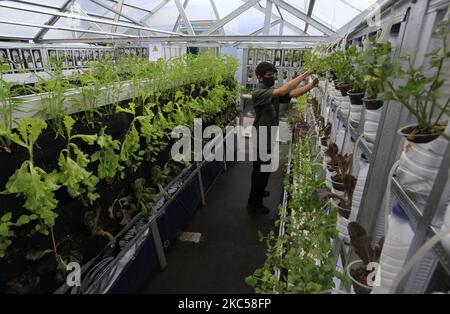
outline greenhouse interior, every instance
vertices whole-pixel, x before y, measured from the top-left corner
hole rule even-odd
[[[1,1],[0,11],[0,293],[5,294],[359,294],[450,294],[450,125],[450,0],[79,0]]]

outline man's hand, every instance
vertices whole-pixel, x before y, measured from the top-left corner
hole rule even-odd
[[[307,76],[314,74],[314,69],[312,68],[309,69],[303,74]]]

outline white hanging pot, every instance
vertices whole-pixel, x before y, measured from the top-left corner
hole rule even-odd
[[[370,164],[369,163],[363,156],[359,160],[359,169],[358,176],[354,192],[353,193],[352,204],[352,208],[350,216],[350,220],[355,222],[358,215],[358,214],[363,193],[364,190]]]
[[[355,125],[356,128],[358,124],[359,126],[360,118],[361,118],[362,106],[360,105],[356,105],[350,104],[350,117],[349,115],[350,123],[351,123]]]
[[[366,110],[371,111],[375,110],[379,110],[382,108],[383,104],[383,102],[374,98],[363,98],[363,102]]]
[[[374,143],[375,141],[381,117],[382,109],[377,109],[379,110],[365,110],[364,134],[364,138],[370,143]]]
[[[328,170],[328,167],[326,170],[326,178],[325,182],[328,189],[329,188],[331,190],[333,186],[332,183],[332,179],[331,179],[335,174],[336,176],[336,172]]]
[[[336,228],[338,232],[338,236],[344,243],[349,244],[350,242],[350,236],[349,236],[347,228],[350,221],[340,215],[338,215],[337,218]]]
[[[380,285],[374,287],[374,293],[378,294],[388,292],[395,278],[401,271],[407,258],[410,246],[414,236],[414,232],[409,222],[409,218],[399,204],[396,204],[388,218],[388,228],[386,238],[383,245],[380,260]]]
[[[362,260],[356,260],[348,264],[347,269],[347,274],[351,280],[353,288],[355,294],[370,294],[372,290],[372,288],[366,284],[367,282],[367,278],[365,278],[365,283],[359,282],[363,280],[362,279],[358,280],[354,277],[355,271],[358,269],[362,269],[366,270],[366,268]]]
[[[429,196],[434,182],[439,170],[440,165],[448,143],[446,139],[436,134],[424,136],[418,135],[414,138],[415,142],[410,141],[408,137],[400,158],[400,163],[396,173],[399,181],[406,190],[420,194],[425,197]],[[415,126],[411,125],[399,131],[400,134],[405,135],[406,130],[410,130]]]

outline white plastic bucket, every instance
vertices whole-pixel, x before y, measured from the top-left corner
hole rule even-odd
[[[384,293],[388,292],[396,276],[401,272],[409,251],[410,246],[414,236],[414,232],[409,223],[409,220],[402,208],[397,204],[393,209],[388,219],[388,229],[386,238],[383,247],[380,259],[380,285],[374,287],[373,292],[375,294]]]

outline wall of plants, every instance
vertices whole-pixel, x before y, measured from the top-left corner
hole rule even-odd
[[[289,119],[294,135],[293,140],[289,175],[285,177],[284,183],[288,198],[286,207],[280,206],[280,218],[275,225],[285,224],[284,232],[280,237],[272,231],[265,240],[267,247],[267,256],[264,266],[256,271],[246,279],[247,284],[255,288],[256,293],[326,293],[334,288],[333,278],[340,275],[334,264],[336,258],[332,252],[333,239],[337,237],[336,224],[337,213],[335,209],[328,206],[328,202],[317,196],[317,191],[325,186],[325,181],[322,174],[322,164],[317,162],[316,158],[319,154],[316,144],[317,138],[313,131],[315,126],[306,123],[306,96],[299,98],[298,104],[289,112]]]
[[[290,171],[285,184],[289,197],[286,211],[282,207],[278,224],[286,223],[285,233],[281,235],[270,234],[266,241],[268,249],[265,265],[247,278],[247,282],[259,293],[281,292],[312,293],[392,293],[399,283],[397,275],[401,274],[403,265],[411,266],[407,259],[415,231],[409,222],[414,214],[399,204],[413,203],[421,212],[430,207],[428,203],[431,192],[436,188],[437,177],[444,159],[448,143],[448,120],[450,101],[447,91],[450,31],[448,14],[441,20],[436,22],[433,33],[434,49],[429,49],[422,65],[416,65],[413,54],[401,53],[401,48],[388,41],[384,30],[381,36],[366,37],[361,46],[348,44],[345,48],[334,45],[318,47],[304,55],[304,70],[313,68],[320,79],[319,88],[311,93],[309,100],[303,99],[289,116],[294,136]],[[396,128],[406,144],[397,148],[399,153],[387,180],[387,186],[378,186],[382,199],[384,193],[390,193],[392,180],[398,181],[397,196],[388,196],[389,205],[381,200],[382,208],[361,205],[368,192],[365,188],[374,162],[373,158],[385,143],[375,143],[381,131],[379,125],[388,106],[402,106],[410,123],[396,126],[383,125],[383,129]],[[375,212],[374,222],[358,221],[359,213],[369,211]],[[344,269],[338,268],[332,252],[339,252],[340,248],[345,248],[339,253]],[[374,286],[375,275],[373,265],[380,267],[379,282]],[[333,277],[339,278],[343,285],[334,288]],[[372,223],[376,230],[365,230]],[[330,244],[343,243],[337,246]]]
[[[239,62],[231,56],[222,55],[217,57],[188,55],[178,58],[159,61],[155,63],[132,57],[124,59],[117,63],[110,63],[108,59],[92,63],[90,68],[74,77],[65,77],[58,63],[53,63],[47,79],[42,79],[34,86],[18,86],[0,79],[1,96],[0,159],[2,166],[0,184],[0,292],[26,293],[33,292],[53,292],[63,280],[68,261],[76,261],[82,264],[97,254],[109,242],[114,242],[116,234],[138,213],[153,214],[152,201],[159,195],[164,195],[163,187],[185,167],[190,167],[190,163],[177,163],[170,159],[171,130],[176,126],[183,125],[193,129],[193,118],[202,118],[204,127],[214,123],[224,127],[236,117],[235,104],[238,95],[236,83],[233,78]],[[20,117],[22,100],[20,94],[40,93],[42,118]],[[130,82],[129,100],[119,101],[117,96],[124,81]],[[82,95],[82,101],[75,103],[71,96],[73,89]],[[106,106],[99,106],[100,97],[108,97]],[[68,109],[78,105],[76,112],[69,115]]]

